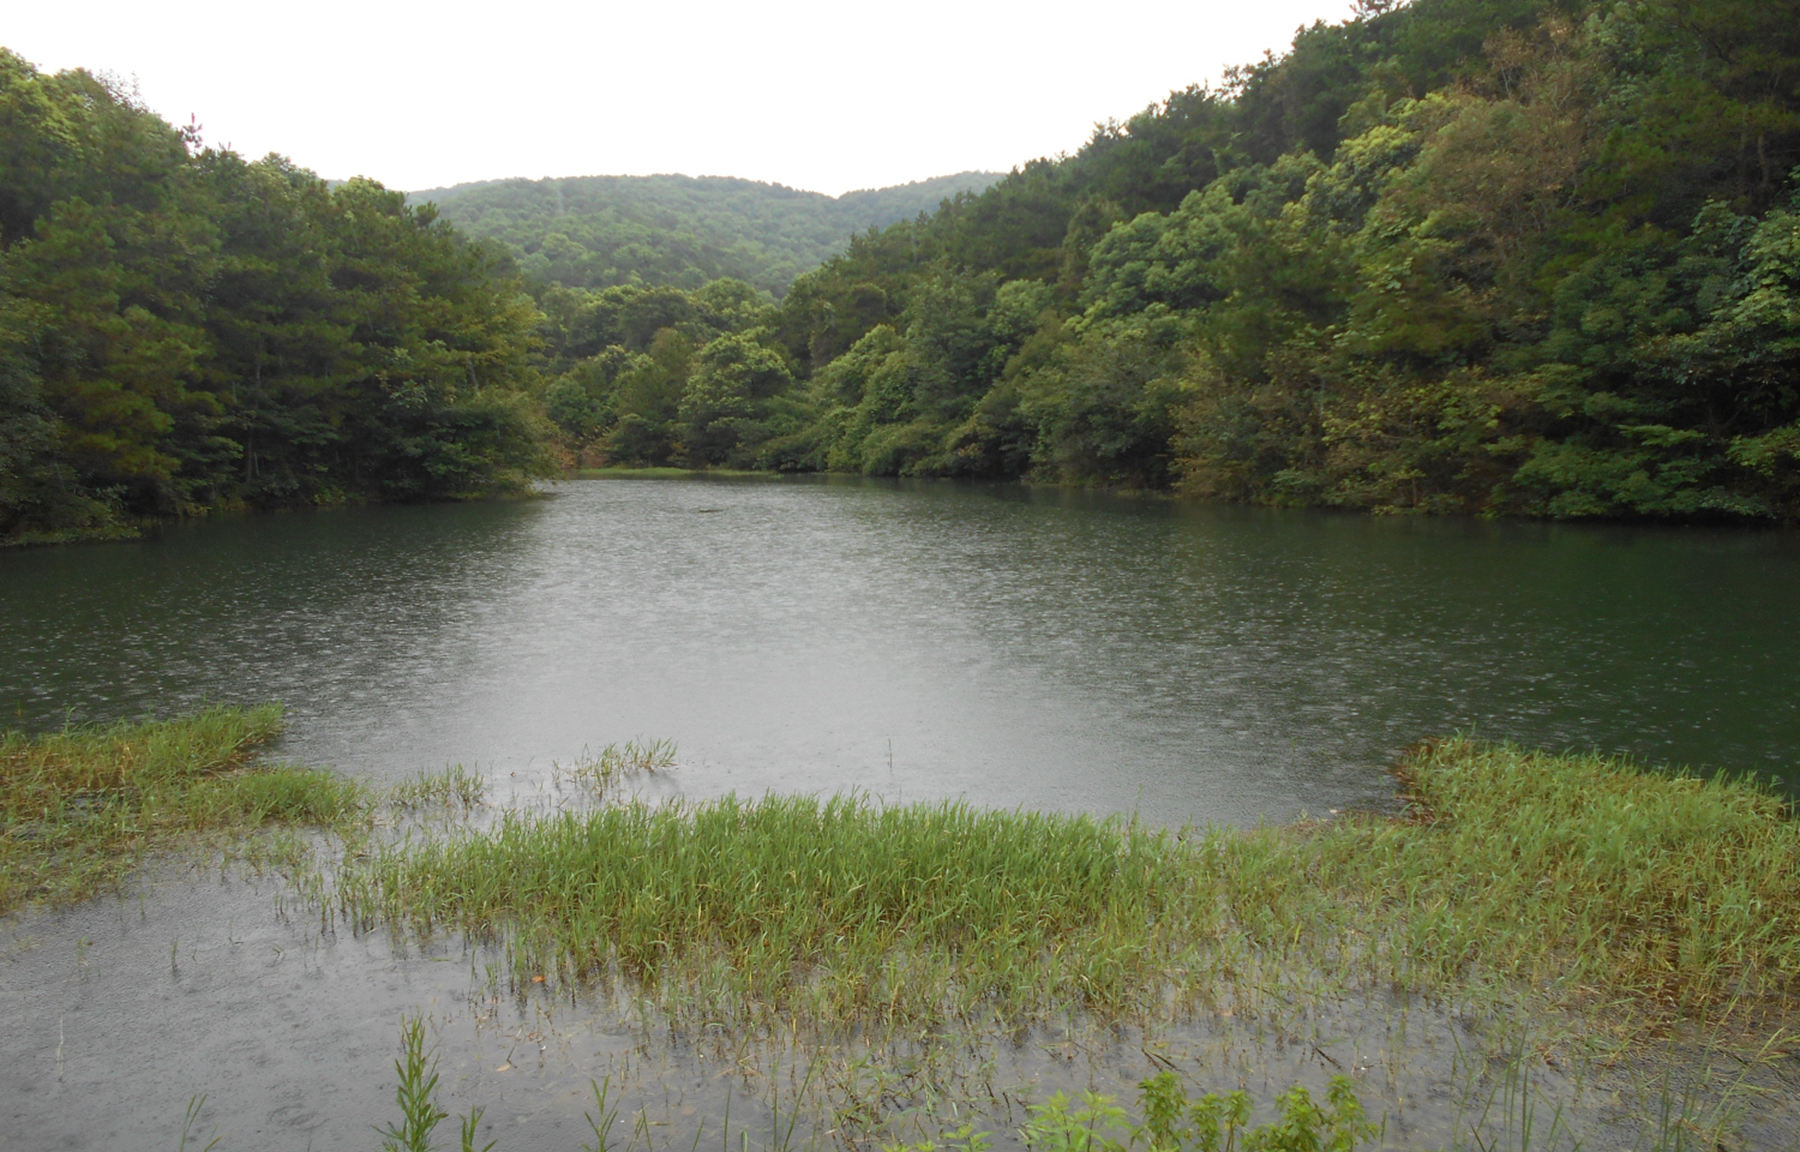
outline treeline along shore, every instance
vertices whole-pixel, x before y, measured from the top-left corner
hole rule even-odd
[[[603,272],[545,279],[579,260],[575,210],[510,212],[501,187],[479,199],[495,241],[471,241],[436,212],[366,178],[333,185],[275,155],[252,163],[158,119],[119,86],[79,71],[45,76],[14,54],[0,55],[0,538],[15,542],[123,532],[137,519],[240,506],[453,498],[517,489],[570,463],[999,478],[1176,491],[1213,499],[1382,511],[1791,523],[1800,513],[1800,24],[1793,2],[1710,0],[1363,0],[1354,19],[1301,29],[1288,50],[1101,126],[1076,154],[1026,163],[989,187],[859,235],[819,267],[708,282],[659,283],[629,243],[609,246]]]

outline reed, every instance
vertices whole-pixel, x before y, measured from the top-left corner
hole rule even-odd
[[[69,904],[114,887],[151,851],[184,843],[219,842],[269,824],[326,824],[347,820],[366,806],[363,788],[327,771],[258,764],[255,754],[281,730],[279,705],[247,709],[215,708],[177,719],[72,728],[49,734],[0,733],[0,915],[27,903]]]

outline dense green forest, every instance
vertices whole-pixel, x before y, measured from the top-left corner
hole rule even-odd
[[[408,208],[402,195],[362,179],[335,187],[275,156],[249,164],[157,119],[117,86],[79,70],[47,76],[0,48],[0,541],[120,534],[137,518],[188,514],[217,507],[372,499],[437,499],[514,488],[547,470],[533,351],[538,315],[505,254],[467,241],[424,209]]]
[[[597,288],[639,283],[693,290],[719,278],[739,279],[779,297],[797,276],[845,250],[850,236],[936,210],[945,199],[986,189],[999,174],[968,172],[881,189],[854,191],[838,197],[728,177],[602,176],[485,182],[411,193],[410,203],[435,203],[441,215],[470,236],[502,242],[530,278],[572,287]]]
[[[1368,0],[1355,21],[1301,30],[1287,54],[1233,71],[1222,89],[1192,88],[1097,132],[1075,156],[1029,163],[986,192],[856,239],[847,252],[797,280],[775,312],[723,340],[567,344],[552,417],[611,459],[950,476],[1018,477],[1155,488],[1258,503],[1493,514],[1794,520],[1800,497],[1800,5],[1749,0],[1418,0],[1404,7]]]
[[[1301,29],[1290,49],[1100,127],[1075,155],[1029,162],[986,190],[854,236],[845,251],[797,278],[781,298],[742,277],[693,284],[692,265],[600,288],[553,262],[590,249],[567,233],[528,281],[497,243],[467,240],[425,206],[363,180],[333,188],[276,157],[250,164],[175,130],[86,72],[43,77],[12,55],[0,57],[0,538],[107,529],[131,517],[245,503],[444,497],[515,485],[542,469],[546,442],[567,461],[1004,478],[1158,489],[1265,504],[1440,513],[1793,521],[1800,518],[1800,0],[1362,0],[1355,20]],[[569,182],[513,187],[543,197]]]

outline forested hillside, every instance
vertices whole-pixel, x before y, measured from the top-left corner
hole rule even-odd
[[[131,517],[245,503],[443,497],[514,485],[541,467],[540,426],[568,457],[604,462],[1005,478],[1160,489],[1253,503],[1432,513],[1792,521],[1800,519],[1800,0],[1363,0],[1356,20],[1302,30],[1289,50],[1100,128],[1074,156],[1029,162],[986,190],[862,233],[776,300],[763,282],[730,276],[729,248],[655,214],[685,186],[643,184],[631,213],[578,217],[567,180],[493,186],[494,227],[595,219],[596,236],[547,232],[523,282],[500,246],[466,240],[435,213],[365,180],[333,188],[276,157],[254,163],[201,146],[85,72],[46,77],[0,54],[0,538],[107,530]],[[807,194],[722,180],[732,210],[762,236],[784,235],[769,204]]]
[[[538,315],[504,253],[478,246],[375,182],[357,180],[335,187],[275,156],[251,164],[168,125],[114,85],[80,70],[46,76],[0,48],[0,542],[119,533],[139,517],[181,515],[218,507],[371,499],[437,499],[513,488],[546,470],[533,350]]]
[[[769,319],[682,362],[666,356],[662,391],[644,384],[650,344],[569,348],[563,398],[588,404],[590,442],[608,457],[895,474],[1009,477],[1176,489],[1204,496],[1275,504],[1490,514],[1795,520],[1800,506],[1800,6],[1791,0],[1367,0],[1358,20],[1301,31],[1287,55],[1236,70],[1222,89],[1191,88],[1097,133],[1074,157],[1028,164],[983,194],[857,239],[847,252],[799,279]]]
[[[779,297],[797,277],[843,251],[851,235],[935,211],[944,200],[990,187],[999,174],[967,172],[881,189],[850,192],[836,198],[777,185],[724,177],[650,176],[601,176],[484,182],[412,193],[412,204],[435,203],[443,216],[469,235],[503,242],[532,278],[571,287],[599,288],[636,283],[696,289],[717,278],[740,279]]]

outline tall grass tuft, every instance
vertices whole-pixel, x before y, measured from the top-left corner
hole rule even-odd
[[[438,1103],[438,1056],[426,1048],[424,1019],[420,1016],[402,1014],[400,1026],[401,1055],[394,1063],[396,1078],[395,1102],[400,1115],[400,1122],[375,1127],[375,1131],[382,1136],[382,1152],[432,1152],[432,1132],[449,1115]],[[461,1117],[459,1125],[459,1148],[464,1152],[491,1152],[497,1145],[491,1141],[477,1150],[475,1143],[484,1109],[476,1107]]]
[[[114,886],[152,850],[195,839],[239,833],[270,823],[330,824],[359,813],[367,801],[358,785],[327,771],[256,765],[255,753],[281,730],[280,706],[267,705],[249,709],[216,708],[178,719],[74,728],[46,735],[0,732],[0,914],[29,902],[70,903]]]
[[[770,797],[673,806],[630,803],[586,813],[539,817],[507,812],[489,834],[411,838],[346,863],[338,878],[339,907],[361,927],[385,920],[420,931],[444,928],[482,937],[506,935],[516,978],[588,979],[618,972],[657,992],[667,1009],[682,1017],[739,1018],[753,1004],[811,1019],[938,1020],[949,1014],[1055,1015],[1072,1006],[1113,1013],[1151,1010],[1144,993],[1160,970],[1213,930],[1214,907],[1194,891],[1195,871],[1170,834],[1116,821],[973,809],[960,803],[885,808],[860,798]]]

